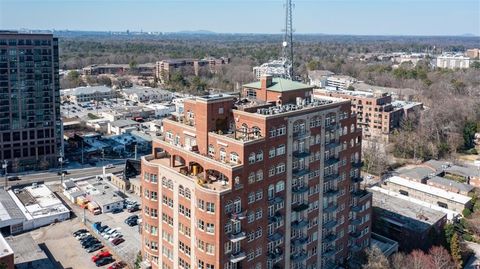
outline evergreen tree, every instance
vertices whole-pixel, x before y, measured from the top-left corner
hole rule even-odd
[[[451,239],[450,244],[450,249],[451,255],[455,263],[457,268],[462,268],[462,259],[460,247],[460,243],[459,238],[457,233],[454,233]]]

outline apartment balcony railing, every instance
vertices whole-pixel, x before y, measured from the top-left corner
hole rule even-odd
[[[274,260],[280,258],[283,254],[283,250],[279,247],[277,247],[271,251],[267,252],[269,253],[267,254],[269,259]]]
[[[296,158],[305,158],[310,156],[310,152],[306,150],[300,151],[296,150],[298,151],[295,151],[291,154]]]
[[[340,160],[340,159],[333,156],[330,157],[325,159],[324,162],[326,166],[328,166],[336,164],[341,161]]]
[[[355,243],[350,246],[350,250],[353,252],[357,252],[362,250],[362,247],[356,243]]]
[[[330,124],[326,124],[325,126],[325,130],[327,131],[331,131],[338,127],[336,123],[332,123]]]
[[[333,189],[328,189],[324,191],[324,196],[329,197],[337,196],[339,192],[339,190],[335,188],[331,188]]]
[[[301,139],[306,137],[310,134],[305,130],[300,130],[298,131],[293,133],[293,138],[296,139]]]
[[[339,141],[334,140],[330,141],[331,142],[325,144],[325,149],[328,150],[334,148],[338,146],[340,146],[340,145]]]
[[[305,185],[301,186],[303,185],[297,185],[292,188],[292,192],[298,194],[307,192],[309,189],[309,187]]]
[[[335,249],[333,248],[328,248],[330,249],[326,249],[323,253],[324,256],[329,257],[333,257],[336,253]]]
[[[361,237],[361,233],[357,231],[349,233],[350,237],[355,238],[353,239],[357,239]]]
[[[230,234],[229,236],[229,240],[233,243],[235,243],[240,241],[246,238],[246,233],[243,231],[238,231],[238,232]]]
[[[235,263],[237,263],[245,259],[246,257],[246,255],[244,251],[239,251],[235,253],[232,253],[230,256],[230,262]]]
[[[304,250],[296,252],[292,254],[291,253],[290,259],[293,261],[301,261],[306,260],[306,259],[308,256],[307,252]]]
[[[275,223],[279,222],[283,220],[283,218],[280,212],[279,213],[278,211],[274,213],[274,215],[268,218],[269,224],[274,223]]]
[[[330,220],[324,223],[323,226],[326,229],[330,229],[334,228],[337,224],[337,221],[335,219],[331,219],[333,220]]]
[[[333,173],[335,174],[325,175],[324,178],[324,182],[332,181],[334,180],[338,180],[340,179],[340,175],[337,173]]]
[[[308,236],[306,234],[302,234],[298,236],[291,239],[291,243],[295,246],[300,246],[306,244],[308,241]]]
[[[298,177],[306,175],[310,173],[311,172],[307,169],[309,168],[305,168],[301,169],[297,168],[292,170],[292,174],[294,177]]]
[[[283,202],[285,200],[280,196],[276,196],[271,198],[268,200],[269,205],[273,205],[278,204]]]
[[[246,212],[244,211],[242,212],[232,212],[230,216],[231,219],[234,220],[242,220],[246,218]]]
[[[337,238],[337,235],[334,233],[333,233],[326,235],[324,238],[324,242],[326,243],[330,243],[334,242]]]
[[[277,232],[276,232],[271,235],[267,237],[268,241],[273,242],[283,239],[283,235],[281,233]]]
[[[323,211],[327,213],[332,213],[338,208],[338,204],[334,203],[331,203],[329,204],[323,208]]]
[[[292,222],[291,223],[291,227],[294,229],[300,229],[304,228],[308,226],[308,221],[303,219],[301,220],[296,220]]]
[[[305,210],[309,208],[308,201],[306,200],[302,200],[304,201],[300,201],[293,205],[292,206],[292,210],[296,212],[300,212]]]

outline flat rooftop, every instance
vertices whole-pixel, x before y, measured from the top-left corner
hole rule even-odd
[[[398,176],[394,176],[387,179],[386,182],[391,183],[402,186],[422,192],[443,198],[449,200],[462,204],[467,204],[472,198],[468,196],[463,195],[451,192],[435,187],[420,183],[402,178]]]
[[[123,201],[124,199],[116,194],[115,195],[116,188],[114,188],[103,180],[91,179],[78,181],[77,180],[76,185],[80,190],[84,191],[87,196],[91,196],[96,203],[101,206]],[[112,174],[106,174],[106,176],[112,176]]]
[[[338,94],[350,96],[355,97],[370,98],[374,98],[376,97],[374,93],[373,92],[363,91],[354,90],[354,91],[335,89],[336,90],[330,89],[315,89],[314,92],[315,94],[315,92],[327,94],[331,93],[334,94]]]
[[[369,189],[371,191],[376,191],[381,192],[388,195],[392,197],[395,197],[405,201],[411,202],[425,207],[434,210],[447,214],[447,219],[451,220],[455,217],[459,215],[459,213],[455,212],[455,211],[440,207],[440,206],[436,205],[414,198],[400,194],[400,193],[381,188],[377,186],[374,186]]]
[[[6,240],[10,245],[14,251],[15,268],[20,269],[28,269],[32,268],[39,269],[47,269],[56,268],[49,259],[45,252],[43,251],[33,239],[29,233],[24,233],[17,236],[11,237],[7,237]]]
[[[41,184],[36,186],[29,186],[19,189],[10,190],[8,191],[10,195],[28,220],[61,214],[69,212],[69,209],[63,204],[61,200],[57,198],[53,192],[44,184]]]
[[[268,91],[281,92],[293,91],[297,90],[312,89],[315,87],[313,86],[294,81],[286,79],[274,77],[273,79],[272,77],[272,84],[266,88]],[[261,81],[257,81],[257,82],[248,83],[243,85],[244,88],[248,88],[261,89]]]
[[[474,187],[471,185],[459,182],[445,178],[437,176],[433,176],[428,179],[427,184],[431,183],[435,183],[440,185],[448,187],[452,187],[464,192],[470,192],[474,190]]]
[[[402,226],[406,227],[410,230],[420,231],[424,231],[446,216],[446,213],[441,212],[415,203],[398,198],[374,189],[371,189],[372,194],[372,206],[383,210],[382,215],[388,215]]]

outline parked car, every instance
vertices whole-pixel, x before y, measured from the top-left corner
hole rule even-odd
[[[76,231],[73,233],[73,235],[74,237],[84,233],[89,232],[85,229],[80,229]]]
[[[140,210],[140,206],[138,205],[134,205],[136,206],[133,206],[129,208],[127,208],[127,211],[131,213],[134,212],[138,211]]]
[[[108,267],[108,269],[118,269],[125,268],[127,266],[125,262],[121,261],[119,262],[117,262]]]
[[[103,246],[101,243],[97,243],[99,244],[96,244],[87,249],[87,252],[90,253],[94,252],[104,247]]]
[[[115,261],[112,257],[107,257],[100,259],[95,262],[96,266],[98,267],[106,265]]]
[[[123,212],[123,209],[119,208],[116,208],[111,211],[114,215],[115,214]]]
[[[21,180],[21,178],[17,176],[11,176],[7,177],[7,180],[10,181],[16,181]]]
[[[98,261],[98,260],[103,258],[112,256],[110,252],[108,251],[101,251],[99,252],[95,255],[91,257],[92,262],[94,262]]]
[[[62,175],[66,175],[71,174],[66,170],[62,170],[64,171],[59,171],[58,170],[57,175],[61,176]]]
[[[75,237],[77,240],[81,240],[91,235],[89,234],[91,233],[86,232],[88,233],[83,233]]]
[[[115,167],[113,164],[108,164],[104,167],[107,169],[111,169]]]
[[[112,243],[112,244],[116,246],[124,242],[126,240],[122,238],[117,238],[113,240]]]

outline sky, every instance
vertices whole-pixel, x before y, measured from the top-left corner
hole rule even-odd
[[[206,30],[221,33],[281,33],[284,19],[283,0],[0,0],[0,29],[14,30],[21,29],[61,30],[134,31],[174,32],[181,31]],[[472,34],[480,36],[480,0],[300,0],[293,0],[295,4],[293,24],[296,33],[350,34],[355,35],[455,35]]]

